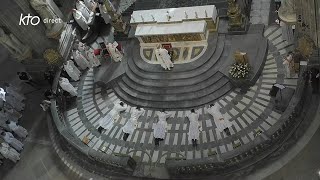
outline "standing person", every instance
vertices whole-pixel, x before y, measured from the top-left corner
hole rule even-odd
[[[156,116],[158,116],[158,122],[155,124],[154,129],[155,146],[159,146],[160,141],[163,141],[165,137],[167,130],[167,117],[168,119],[171,115],[163,109],[162,111],[156,113]]]
[[[24,147],[23,143],[22,143],[14,137],[12,133],[8,132],[1,132],[1,136],[3,137],[4,141],[11,145],[13,148],[20,152],[23,150],[23,145]]]
[[[118,45],[118,44],[115,40],[113,43],[109,43],[106,45],[107,51],[108,49],[109,54],[114,61],[117,62],[122,61],[123,57],[123,54],[117,49]]]
[[[114,120],[118,119],[119,117],[119,113],[125,111],[127,109],[127,105],[126,105],[122,102],[115,104],[112,110],[104,117],[99,121],[99,126],[97,130],[101,135],[103,129],[104,130],[111,129],[112,128],[114,124]]]
[[[285,67],[286,72],[285,77],[287,78],[291,78],[293,75],[294,74],[293,69],[294,64],[293,60],[293,56],[291,52],[289,52],[287,56],[283,59],[283,64]]]
[[[92,67],[97,67],[101,65],[100,61],[96,55],[95,54],[93,49],[91,48],[90,48],[86,51],[86,55]]]
[[[135,129],[136,129],[137,125],[137,121],[139,118],[145,111],[144,109],[138,106],[134,109],[130,119],[127,122],[122,129],[123,133],[124,131],[123,140],[126,141],[130,134],[132,134]]]
[[[9,159],[15,163],[20,160],[20,154],[14,149],[10,147],[7,143],[3,142],[2,144],[1,142],[0,152],[5,158]]]
[[[10,129],[12,131],[18,136],[21,138],[26,138],[28,135],[28,133],[26,129],[19,125],[16,124],[18,123],[11,121],[7,120],[6,123]]]
[[[91,68],[91,64],[90,63],[82,53],[78,50],[73,50],[73,57],[71,59],[73,58],[76,63],[80,68],[82,70],[84,70],[88,68]]]
[[[21,80],[26,83],[35,88],[39,87],[38,86],[36,82],[32,80],[32,77],[26,72],[17,72],[17,74],[20,80]]]
[[[68,91],[66,92],[70,93],[71,96],[76,96],[78,95],[77,90],[69,81],[67,78],[61,77],[60,76],[59,83],[60,87],[65,91]]]
[[[0,88],[0,98],[2,101],[6,101],[6,93],[4,89],[2,88]]]
[[[224,118],[220,111],[221,107],[217,104],[212,104],[208,107],[210,108],[205,108],[205,111],[209,113],[214,119],[215,124],[217,128],[220,132],[222,132],[224,131],[228,136],[231,135],[229,129],[232,125],[232,123],[228,120]]]
[[[198,121],[199,117],[199,114],[194,111],[196,110],[192,109],[191,111],[192,112],[187,114],[187,118],[189,119],[190,123],[188,135],[189,140],[191,140],[193,145],[193,147],[197,147],[197,140],[199,139],[199,135],[200,133],[201,127]]]
[[[68,60],[70,61],[65,62],[64,67],[64,69],[71,78],[72,80],[77,81],[80,79],[81,72],[79,70],[75,65],[73,61],[72,60]]]
[[[47,80],[51,87],[53,85],[54,77],[54,72],[51,70],[47,70],[49,71],[44,72],[44,79]]]

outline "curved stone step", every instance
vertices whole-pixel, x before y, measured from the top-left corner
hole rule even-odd
[[[189,63],[181,64],[176,64],[171,71],[164,71],[162,67],[158,64],[150,64],[144,61],[137,52],[128,52],[132,54],[127,55],[134,58],[128,60],[128,66],[135,72],[139,75],[148,75],[150,79],[162,79],[160,78],[166,79],[183,78],[195,76],[204,72],[218,61],[224,49],[225,35],[222,35],[214,39],[217,42],[208,42],[210,43],[214,43],[214,49],[209,45],[205,53],[199,59]],[[199,72],[197,70],[204,68]],[[135,49],[134,51],[139,51]]]
[[[158,94],[172,94],[177,93],[194,92],[202,89],[207,87],[212,84],[213,84],[223,77],[223,74],[219,72],[213,75],[213,76],[203,80],[202,82],[188,86],[167,87],[159,87],[145,86],[141,84],[138,84],[130,79],[128,76],[123,76],[122,79],[123,83],[124,83],[129,87],[135,90],[143,93]]]
[[[117,84],[113,86],[114,91],[118,96],[120,99],[127,103],[135,106],[139,106],[148,108],[159,109],[177,109],[192,108],[201,106],[212,102],[216,100],[227,93],[233,88],[231,83],[227,81],[227,83],[212,93],[209,93],[205,96],[200,98],[192,99],[185,101],[186,100],[170,102],[153,101],[141,99],[130,94],[128,94],[120,88]]]
[[[200,90],[193,92],[188,92],[187,87],[185,92],[180,93],[164,94],[158,94],[142,93],[133,89],[132,88],[127,86],[123,81],[118,82],[119,87],[128,94],[135,97],[146,100],[155,101],[173,101],[190,100],[200,98],[206,96],[207,96],[207,94],[213,93],[218,89],[230,81],[226,77],[221,77],[217,82],[212,84],[209,86],[205,87]],[[174,90],[174,88],[171,89]]]

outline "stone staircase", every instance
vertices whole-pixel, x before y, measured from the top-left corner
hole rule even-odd
[[[127,60],[126,74],[119,79],[113,84],[113,88],[116,94],[124,101],[129,104],[156,109],[179,109],[195,107],[210,103],[218,99],[232,89],[232,86],[228,78],[219,72],[219,68],[225,57],[224,55],[227,51],[224,34],[211,34],[209,38],[208,50],[205,53],[201,58],[193,62],[186,64],[175,65],[172,71],[165,71],[158,65],[150,64],[141,59],[140,54],[140,48],[132,48],[131,52],[128,52],[128,57],[132,57]],[[134,40],[131,47],[139,47],[138,42]]]

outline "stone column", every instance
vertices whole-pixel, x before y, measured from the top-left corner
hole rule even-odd
[[[35,11],[39,14],[46,27],[46,33],[47,37],[55,39],[58,39],[61,33],[64,26],[64,24],[58,14],[62,15],[61,11],[59,11],[60,13],[55,12],[58,10],[57,6],[52,2],[49,3],[45,0],[30,0],[30,4]],[[50,22],[50,20],[58,20],[54,22]],[[54,7],[50,5],[53,4],[54,4]]]
[[[297,20],[296,16],[295,1],[293,0],[283,0],[279,9],[278,14],[281,21],[280,25],[282,29],[282,35],[283,39],[284,39],[290,43],[293,43],[293,40],[294,38],[292,26],[296,24]]]

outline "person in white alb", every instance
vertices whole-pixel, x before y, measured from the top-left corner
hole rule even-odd
[[[0,152],[5,158],[9,159],[15,163],[20,160],[20,155],[15,149],[10,147],[7,143],[3,142],[2,144],[1,142]]]
[[[112,59],[116,62],[122,61],[123,55],[117,48],[118,44],[115,40],[113,43],[108,43],[106,46],[107,49]]]
[[[101,133],[102,133],[102,130],[106,130],[112,128],[114,124],[114,120],[117,120],[119,117],[119,113],[125,111],[127,109],[127,105],[122,102],[115,104],[113,108],[106,116],[101,119],[100,119],[99,123],[98,132]]]
[[[159,112],[156,112],[156,116],[158,116],[158,121],[153,128],[154,130],[155,146],[159,146],[160,141],[164,140],[167,130],[167,118],[168,118],[172,115],[170,114],[164,110],[163,110]]]
[[[187,113],[186,116],[189,120],[190,122],[188,136],[190,142],[191,139],[193,146],[193,147],[197,147],[197,141],[199,138],[200,130],[201,132],[202,128],[198,120],[199,120],[199,114],[193,109],[189,112],[191,113]]]
[[[5,142],[7,142],[9,144],[15,149],[20,152],[23,150],[23,146],[24,146],[21,141],[18,140],[14,137],[12,133],[8,132],[1,132],[1,135]]]
[[[229,129],[232,125],[232,123],[228,120],[224,118],[220,111],[221,107],[216,103],[217,104],[212,104],[208,107],[210,108],[205,108],[205,111],[209,113],[214,119],[215,124],[217,128],[220,132],[224,132],[223,131],[228,135],[231,135]]]
[[[15,134],[21,138],[26,138],[28,135],[28,133],[26,129],[19,125],[17,125],[17,123],[12,121],[8,121],[10,120],[6,121],[6,123],[11,131],[13,131]]]
[[[129,120],[127,122],[123,127],[122,130],[124,132],[123,139],[125,142],[129,136],[129,135],[133,133],[137,126],[137,121],[139,118],[145,111],[144,109],[140,107],[136,107],[133,111],[131,116]]]
[[[61,77],[60,76],[59,83],[60,87],[65,91],[68,91],[66,92],[70,93],[71,96],[76,96],[78,95],[77,90],[69,81],[67,78]]]
[[[71,78],[72,80],[77,81],[80,79],[81,72],[80,71],[75,65],[73,61],[71,60],[67,61],[64,65],[64,68],[67,73]]]
[[[174,65],[171,60],[171,58],[167,50],[159,46],[157,47],[159,48],[155,49],[155,53],[157,60],[160,64],[165,70],[172,70],[170,69],[174,67]]]

